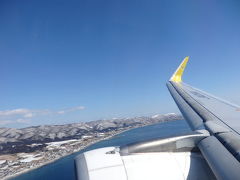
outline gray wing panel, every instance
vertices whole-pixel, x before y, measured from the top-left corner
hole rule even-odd
[[[232,105],[225,102],[209,95],[210,94],[203,93],[199,90],[195,90],[195,89],[183,83],[169,82],[167,85],[171,93],[183,115],[186,118],[193,130],[198,130],[199,128],[193,124],[198,124],[198,125],[202,124],[211,134],[217,138],[219,142],[221,142],[226,149],[240,162],[240,137],[238,131],[238,123],[237,119],[235,120],[237,122],[228,121],[227,116],[219,116],[217,112],[221,112],[221,115],[224,115],[224,112],[229,113],[237,106]],[[214,103],[215,104],[222,104],[215,106],[217,108],[221,106],[221,109],[214,109]],[[235,119],[238,116],[235,114]],[[210,105],[207,105],[209,101]],[[233,127],[229,126],[233,124]]]
[[[87,164],[84,154],[81,154],[77,156],[74,162],[75,164],[75,171],[77,179],[78,180],[87,180],[91,179],[89,177],[88,171],[89,172],[87,165]]]
[[[185,119],[188,123],[192,130],[204,129],[203,128],[203,121],[202,119],[192,108],[183,98],[176,90],[170,82],[168,82],[167,85],[168,88],[179,109],[183,115]]]
[[[239,134],[240,134],[240,107],[236,105],[230,104],[232,103],[227,102],[207,93],[200,90],[192,87],[184,83],[180,83],[176,84],[175,82],[175,85],[179,87],[193,99],[197,102],[203,107],[211,114],[214,116],[214,121],[222,126],[229,128]]]
[[[218,179],[240,179],[240,108],[239,106],[232,104],[218,98],[200,90],[192,87],[182,82],[181,78],[187,62],[189,58],[185,58],[179,67],[170,80],[167,84],[169,90],[180,110],[187,121],[193,130],[197,130],[201,128],[206,128],[209,132],[211,136],[204,139],[200,141],[197,145],[201,151],[211,168]]]
[[[218,179],[239,179],[240,165],[240,164],[232,155],[214,136],[211,136],[206,138],[201,141],[200,142],[198,147],[199,147],[203,155],[217,178]]]

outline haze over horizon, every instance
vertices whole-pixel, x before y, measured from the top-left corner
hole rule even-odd
[[[183,78],[185,82],[210,93],[240,105],[239,69],[240,65],[240,1],[221,2],[212,0],[194,1],[187,0],[181,1],[174,0],[168,1],[163,0],[137,1],[130,0],[126,1],[108,0],[99,1],[95,0],[74,0],[32,1],[2,0],[0,4],[0,82],[1,86],[0,97],[0,127],[23,127],[44,124],[62,124],[118,117],[128,117],[179,112],[167,89],[165,84],[185,56],[190,56],[190,60]]]

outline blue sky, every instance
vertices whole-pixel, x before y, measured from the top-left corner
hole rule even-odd
[[[190,61],[184,76],[184,81],[194,86],[238,104],[240,104],[240,87],[239,83],[240,71],[240,1],[227,1],[205,0],[198,1],[158,0],[143,1],[139,0],[71,0],[43,0],[39,1],[35,0],[1,0],[0,5],[0,100],[0,126],[11,127],[22,127],[43,124],[59,124],[94,120],[107,118],[149,115],[158,113],[179,112],[168,92],[165,83],[185,56],[190,56]]]

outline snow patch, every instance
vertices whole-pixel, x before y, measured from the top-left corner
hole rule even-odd
[[[4,164],[6,161],[7,160],[0,160],[0,165]]]
[[[59,141],[55,142],[45,143],[49,146],[46,148],[58,147],[62,146],[61,145],[73,142],[77,142],[79,140],[74,139],[72,140]]]

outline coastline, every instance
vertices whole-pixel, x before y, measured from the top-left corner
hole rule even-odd
[[[115,132],[111,132],[111,134],[104,137],[99,137],[99,139],[95,139],[88,143],[73,151],[55,159],[50,160],[43,163],[39,163],[39,164],[30,168],[25,169],[21,171],[17,172],[14,174],[8,176],[2,177],[2,180],[9,180],[13,178],[29,172],[34,170],[48,165],[55,162],[56,161],[60,160],[60,159],[75,153],[77,153],[82,150],[88,147],[101,141],[107,140],[115,136],[124,132],[138,128],[139,128],[143,127],[160,123],[168,122],[170,121],[162,121],[164,122],[151,123],[147,124],[143,124],[139,125],[139,124],[134,127],[126,127],[125,129],[117,130],[113,131]],[[169,120],[172,121],[179,121],[175,119],[176,120]]]
[[[153,124],[148,124],[141,126],[137,127],[133,127],[125,129],[110,135],[106,137],[103,137],[88,143],[88,144],[80,148],[75,151],[60,157],[52,160],[47,161],[44,163],[38,165],[31,168],[26,169],[22,171],[21,171],[9,176],[3,177],[2,180],[11,180],[13,178],[18,176],[29,172],[34,170],[45,166],[55,162],[56,161],[60,159],[75,153],[77,153],[82,150],[94,144],[104,140],[107,140],[117,135],[127,131],[130,130],[137,128],[143,127],[144,126],[151,125]]]

